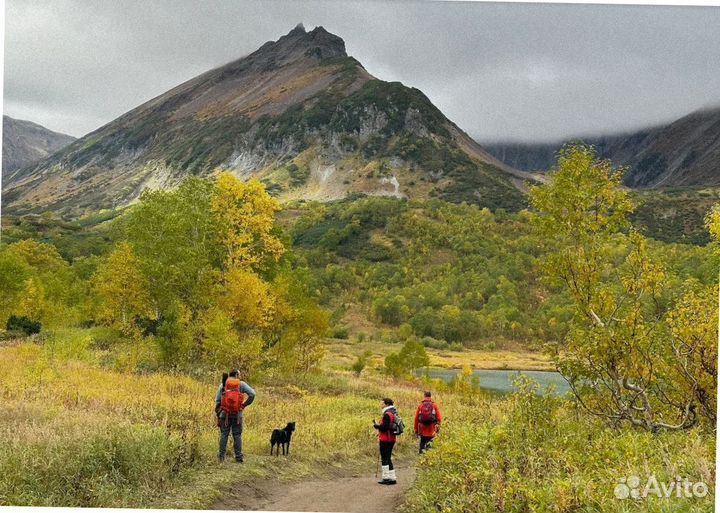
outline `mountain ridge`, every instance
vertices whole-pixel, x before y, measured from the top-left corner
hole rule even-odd
[[[2,174],[3,178],[19,169],[39,161],[68,145],[76,139],[75,137],[48,129],[32,121],[16,119],[3,114],[2,168]]]
[[[631,168],[625,178],[626,185],[636,188],[653,189],[674,186],[720,186],[720,106],[701,108],[670,123],[623,133],[592,137],[569,138],[566,142],[583,141],[596,147],[600,157],[612,160],[615,164],[626,165]],[[564,143],[501,143],[482,144],[486,149],[498,159],[513,167],[527,171],[545,172],[556,163],[556,154]]]
[[[333,200],[355,193],[415,198],[438,197],[454,201],[468,201],[492,208],[517,209],[523,207],[522,182],[527,179],[543,179],[515,170],[497,160],[442,114],[422,92],[397,82],[386,82],[371,76],[357,60],[347,55],[343,39],[318,26],[308,33],[300,24],[276,41],[269,41],[250,54],[191,79],[142,104],[87,135],[41,163],[10,176],[4,200],[17,214],[48,209],[76,215],[88,210],[122,206],[135,201],[145,188],[171,188],[188,175],[211,176],[218,167],[228,168],[241,178],[258,177],[281,200],[304,199]]]

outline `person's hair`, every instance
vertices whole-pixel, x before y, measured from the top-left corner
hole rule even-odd
[[[230,377],[235,377],[235,378],[239,376],[239,371],[238,369],[234,369],[230,371],[229,374]]]
[[[428,398],[432,397],[432,393],[429,391],[425,391],[424,393],[424,397]]]
[[[229,376],[229,374],[227,373],[223,373],[222,376],[222,386],[225,387],[226,382]]]
[[[384,398],[383,401],[385,405],[389,406],[394,405],[394,403],[392,399],[388,398]]]

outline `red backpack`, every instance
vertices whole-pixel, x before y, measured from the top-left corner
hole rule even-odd
[[[429,401],[423,401],[420,406],[420,410],[419,414],[418,419],[421,424],[427,425],[431,425],[437,423],[437,415],[435,406],[433,402]]]
[[[240,388],[240,380],[236,378],[228,378],[222,393],[220,409],[228,414],[238,414],[242,409],[244,401],[244,394],[241,393]]]

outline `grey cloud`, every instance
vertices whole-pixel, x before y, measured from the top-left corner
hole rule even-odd
[[[479,140],[552,140],[574,135],[608,133],[672,120],[703,106],[720,103],[720,8],[454,2],[390,2],[358,1],[253,2],[169,0],[139,1],[8,0],[6,4],[5,61],[5,110],[9,115],[34,120],[52,129],[76,135],[87,133],[139,104],[204,71],[244,55],[289,31],[300,20],[308,29],[318,24],[346,39],[347,50],[378,78],[401,81],[422,90],[455,122]]]

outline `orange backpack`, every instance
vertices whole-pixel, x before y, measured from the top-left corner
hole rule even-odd
[[[222,392],[220,409],[228,414],[237,414],[242,410],[244,401],[244,394],[241,393],[240,388],[240,380],[236,378],[228,378],[225,384],[225,387]]]

